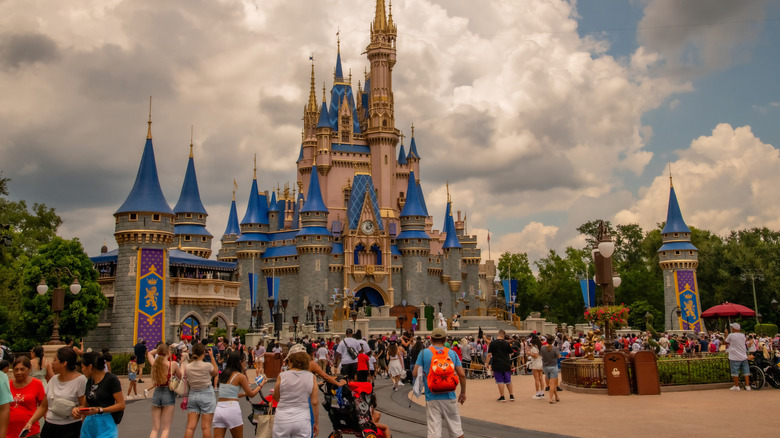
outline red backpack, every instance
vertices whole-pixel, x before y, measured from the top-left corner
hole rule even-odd
[[[434,347],[428,347],[432,354],[430,368],[427,374],[427,383],[429,390],[433,393],[444,393],[454,391],[457,387],[459,383],[458,377],[455,371],[455,366],[453,361],[449,355],[449,348],[443,348],[439,350]]]

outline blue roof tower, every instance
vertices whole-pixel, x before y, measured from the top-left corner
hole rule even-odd
[[[442,247],[444,249],[458,248],[462,248],[460,243],[455,229],[454,220],[452,215],[451,206],[451,202],[448,202],[447,209],[447,213],[445,219],[445,227],[446,237]]]
[[[400,217],[417,216],[428,217],[420,202],[419,192],[413,171],[410,172],[406,195],[406,200]]]
[[[402,142],[400,146],[398,159],[397,161],[399,165],[404,165],[408,163],[406,157],[406,155],[403,143]]]
[[[207,213],[200,199],[196,173],[194,165],[193,144],[191,138],[189,158],[180,197],[174,209],[176,216],[175,220],[174,237],[178,242],[179,249],[193,255],[208,259],[211,254],[211,242],[213,237],[206,228]]]
[[[300,212],[329,212],[323,200],[320,187],[316,163],[312,167],[307,197],[305,202]]]
[[[415,172],[411,171],[409,177],[406,194],[406,198],[404,206],[400,216],[401,224],[401,232],[396,238],[397,241],[403,241],[407,239],[414,241],[421,239],[429,240],[430,238],[425,231],[425,220],[427,216],[421,204],[414,173]]]
[[[235,199],[235,191],[234,191],[230,209],[229,216],[226,228],[223,234],[226,236],[234,235],[237,236],[241,234],[240,228],[237,216],[237,211]]]
[[[672,233],[676,232],[681,233],[690,233],[690,230],[684,221],[682,215],[677,199],[673,185],[670,177],[670,191],[666,223],[662,231],[662,234]]]
[[[194,213],[207,214],[206,210],[203,205],[201,200],[196,173],[194,165],[193,145],[191,141],[190,148],[190,154],[184,180],[179,199],[173,210],[174,213]]]
[[[415,159],[419,160],[420,158],[419,154],[417,150],[416,143],[413,132],[414,132],[412,127],[412,136],[410,144],[409,152],[407,156],[407,160]]]

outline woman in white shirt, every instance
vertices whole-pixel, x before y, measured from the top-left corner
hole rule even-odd
[[[78,357],[72,347],[62,347],[57,351],[51,365],[55,374],[47,383],[46,392],[48,407],[44,425],[41,431],[41,438],[79,438],[82,423],[80,417],[73,417],[72,412],[73,408],[80,405],[86,405],[86,399],[85,395],[87,380],[85,376],[75,370]]]
[[[279,373],[274,391],[273,397],[278,403],[274,420],[273,431],[273,438],[309,438],[318,434],[318,415],[319,411],[316,378],[308,369],[311,358],[306,352],[303,345],[297,344],[291,347],[285,361],[289,370]]]

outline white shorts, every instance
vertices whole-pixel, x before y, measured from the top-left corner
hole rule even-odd
[[[216,428],[232,429],[243,425],[243,420],[240,407],[238,400],[231,400],[229,401],[219,401],[215,410],[213,420],[213,427]]]
[[[461,425],[461,420],[456,399],[452,400],[426,400],[426,403],[428,438],[452,437],[456,438],[464,435]]]

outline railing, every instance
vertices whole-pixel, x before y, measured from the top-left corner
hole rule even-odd
[[[496,308],[488,308],[487,311],[488,316],[495,316],[497,320],[503,321],[508,323],[516,327],[517,329],[522,330],[523,323],[521,319],[517,315],[509,313],[505,310]]]
[[[606,376],[604,372],[604,363],[600,360],[578,360],[568,359],[561,362],[561,372],[562,382],[572,386],[587,388],[606,388]]]

